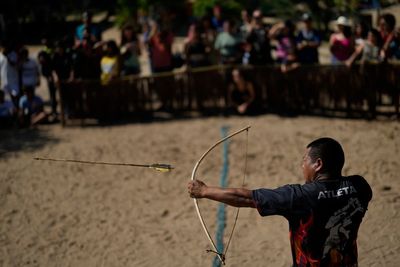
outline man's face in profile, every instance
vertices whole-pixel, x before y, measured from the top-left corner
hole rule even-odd
[[[307,148],[303,156],[302,163],[303,176],[305,180],[306,183],[309,183],[313,181],[316,173],[315,169],[313,168],[313,164],[312,160],[309,155],[310,149],[312,148]]]

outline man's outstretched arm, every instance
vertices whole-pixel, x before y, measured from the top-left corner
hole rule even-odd
[[[252,191],[247,189],[241,188],[232,188],[210,187],[203,182],[199,180],[194,180],[189,182],[188,187],[188,192],[192,198],[205,198],[213,200],[237,207],[247,207],[256,208],[255,202],[253,200],[252,195]]]

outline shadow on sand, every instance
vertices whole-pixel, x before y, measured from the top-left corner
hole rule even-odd
[[[0,130],[0,159],[8,157],[13,154],[11,153],[22,151],[34,151],[41,148],[50,143],[55,143],[59,142],[59,140],[50,135],[46,129],[37,128],[33,129],[8,129]]]

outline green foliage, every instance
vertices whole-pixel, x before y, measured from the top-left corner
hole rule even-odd
[[[116,17],[116,25],[121,26],[126,22],[132,19],[135,15],[139,6],[139,3],[143,1],[144,0],[138,0],[140,1],[134,0],[117,0]]]
[[[347,14],[355,14],[355,13],[360,5],[360,0],[334,0],[332,8],[336,8],[339,12]]]
[[[213,7],[216,5],[220,6],[222,9],[222,14],[225,16],[230,17],[235,16],[239,16],[241,10],[246,7],[245,5],[246,1],[244,0],[234,1],[236,0],[196,0],[194,3],[193,7],[194,15],[198,17],[201,17],[205,15],[209,14]]]
[[[289,18],[293,17],[296,12],[295,5],[297,1],[291,0],[281,0],[277,1],[273,0],[261,0],[260,3],[260,7],[263,13],[263,14],[270,15],[275,15],[279,17],[285,18]]]
[[[140,9],[143,10],[148,11],[152,8],[170,10],[176,11],[181,10],[184,6],[186,2],[185,0],[170,0],[166,1],[160,0],[117,0],[116,21],[117,25],[121,25],[128,21],[129,21],[135,18],[138,10]]]

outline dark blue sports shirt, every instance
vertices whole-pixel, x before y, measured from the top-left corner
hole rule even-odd
[[[290,239],[294,267],[313,267],[321,266],[344,267],[357,266],[357,234],[361,221],[367,210],[368,204],[372,197],[372,190],[364,178],[356,175],[334,179],[319,180],[302,185],[287,185],[274,189],[257,189],[252,191],[254,201],[261,216],[278,215],[284,216],[289,221]]]

